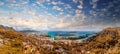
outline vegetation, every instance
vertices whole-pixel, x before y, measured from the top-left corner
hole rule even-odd
[[[16,31],[11,28],[6,28],[2,26],[0,26],[0,54],[120,54],[120,28],[107,28],[100,32],[100,34],[99,34],[96,36],[95,36],[90,40],[86,42],[74,42],[70,41],[70,38],[69,41],[58,42],[47,40],[41,40],[44,38],[50,38],[46,35],[42,35],[42,38],[41,36],[33,35],[27,35]]]

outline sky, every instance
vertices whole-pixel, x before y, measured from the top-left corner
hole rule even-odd
[[[17,30],[39,30],[37,31],[44,30],[74,30],[85,31],[100,30],[104,28],[111,27],[120,27],[120,0],[0,0],[0,25],[4,25],[7,26],[12,27]]]

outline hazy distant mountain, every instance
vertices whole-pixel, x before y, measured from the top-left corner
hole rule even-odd
[[[0,28],[7,29],[14,29],[11,27],[0,25]]]
[[[38,32],[40,31],[32,30],[22,30],[19,32]]]

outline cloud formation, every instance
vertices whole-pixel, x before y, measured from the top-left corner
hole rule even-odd
[[[27,0],[6,0],[4,1],[0,1],[0,24],[3,25],[11,26],[15,28],[17,28],[17,27],[22,30],[27,28],[37,30],[65,30],[63,29],[70,30],[78,30],[87,29],[85,30],[94,29],[101,29],[107,27],[119,27],[120,23],[119,21],[120,13],[119,14],[120,9],[119,0],[109,1],[105,2],[107,1],[102,0],[103,3],[101,3],[101,0],[93,0],[89,1],[81,0],[67,0],[69,1],[63,0],[37,0],[33,1]]]

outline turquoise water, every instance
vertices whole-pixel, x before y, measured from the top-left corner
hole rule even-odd
[[[98,32],[90,31],[39,31],[37,32],[27,32],[25,33],[36,34],[41,35],[42,34],[46,34],[50,36],[52,38],[62,37],[66,38],[73,37],[86,36],[96,33]]]
[[[51,31],[46,33],[48,34],[48,35],[52,37],[59,37],[57,36],[64,37],[73,37],[84,36],[89,35],[97,32],[87,31]]]
[[[50,40],[54,41],[54,38],[78,38],[82,36],[86,38],[83,38],[78,40],[85,41],[90,38],[97,35],[98,32],[92,31],[40,31],[38,32],[27,32],[25,33],[36,34],[41,35],[42,34],[46,34],[52,38]]]

